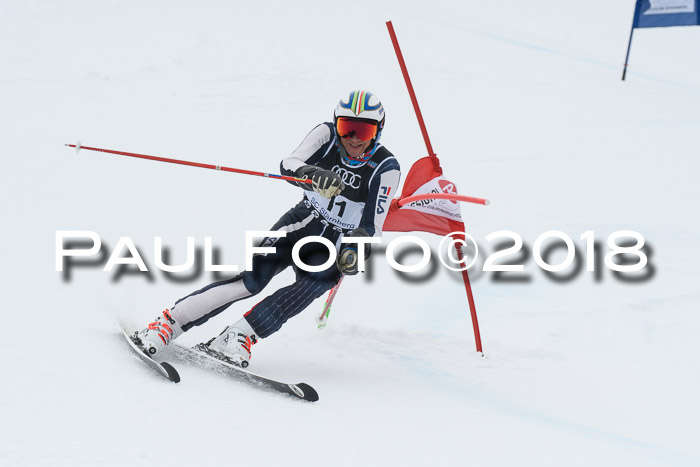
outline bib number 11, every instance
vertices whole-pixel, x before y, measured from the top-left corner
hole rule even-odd
[[[340,201],[336,203],[335,201],[336,197],[335,196],[331,198],[330,198],[328,206],[327,205],[327,210],[331,213],[335,205],[339,206],[338,218],[339,217],[343,217],[347,203],[347,201]]]

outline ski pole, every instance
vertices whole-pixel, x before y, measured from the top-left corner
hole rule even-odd
[[[316,316],[316,321],[319,329],[325,328],[331,309],[332,303],[337,293],[344,276],[343,274],[340,279],[336,285],[332,288],[325,303],[322,311],[320,315]]]
[[[113,150],[93,147],[83,146],[79,141],[75,144],[66,144],[65,146],[75,148],[78,153],[81,149],[125,156],[176,164],[216,170],[264,177],[268,178],[285,180],[303,183],[312,183],[312,179],[303,179],[294,177],[267,173],[234,168],[217,165],[194,162],[148,155]]]

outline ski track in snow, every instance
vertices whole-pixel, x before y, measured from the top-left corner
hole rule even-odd
[[[657,462],[675,465],[694,465],[700,458],[628,437],[546,414],[542,411],[488,390],[470,380],[467,374],[460,375],[452,369],[442,369],[435,364],[438,360],[427,361],[423,358],[411,356],[425,354],[425,349],[420,349],[428,339],[435,348],[427,355],[437,355],[436,349],[449,349],[448,355],[466,354],[470,357],[463,370],[491,366],[491,370],[500,370],[498,363],[488,356],[481,357],[466,350],[466,341],[456,342],[448,337],[423,333],[408,333],[401,331],[390,333],[376,333],[369,329],[358,326],[350,326],[341,333],[350,337],[359,335],[364,337],[359,347],[371,349],[371,353],[395,366],[398,372],[414,376],[412,383],[424,386],[430,389],[434,397],[448,396],[453,403],[473,407],[478,406],[503,415],[546,426],[564,433],[633,451],[642,458],[653,459]],[[485,359],[486,364],[470,364]],[[412,347],[407,347],[406,343],[413,343]]]

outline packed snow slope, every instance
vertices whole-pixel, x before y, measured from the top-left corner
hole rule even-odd
[[[0,465],[242,465],[275,466],[435,465],[662,466],[700,465],[696,423],[700,419],[699,250],[700,27],[636,30],[626,83],[620,80],[635,1],[376,1],[360,0],[339,4],[306,0],[251,2],[7,0],[0,3],[0,100],[2,224],[3,228]],[[391,269],[379,248],[368,273],[344,280],[325,331],[315,329],[323,298],[254,348],[251,370],[286,381],[311,383],[321,397],[314,405],[248,386],[215,373],[176,362],[183,382],[174,385],[148,369],[122,343],[115,318],[139,328],[175,301],[217,278],[200,268],[169,276],[155,267],[154,237],[162,237],[171,265],[185,262],[187,236],[201,249],[208,235],[219,249],[218,263],[243,265],[246,230],[267,230],[303,193],[285,182],[69,149],[67,142],[276,173],[279,164],[317,123],[331,119],[336,102],[353,89],[371,89],[388,109],[383,142],[399,159],[404,173],[427,152],[384,23],[394,23],[433,144],[447,176],[467,195],[490,198],[491,206],[462,205],[468,231],[483,248],[472,275],[485,355],[476,352],[462,279],[436,262],[431,270],[401,275]],[[625,229],[643,235],[649,262],[642,272],[616,275],[603,263],[609,235]],[[546,275],[533,258],[537,237],[551,230],[565,232],[576,246],[576,262],[560,273]],[[56,271],[56,231],[94,231],[102,240],[101,256],[80,259],[63,273]],[[513,242],[485,237],[502,229],[518,233],[524,249],[496,262],[525,265],[523,273],[481,272],[485,257]],[[102,268],[122,237],[131,237],[150,272]],[[191,345],[218,333],[258,301],[241,302],[181,338]],[[586,271],[586,231],[595,242],[596,271]],[[551,240],[551,265],[565,260],[564,242]],[[275,278],[267,292],[294,280],[289,270]],[[438,236],[417,234],[437,250]],[[402,260],[417,263],[418,254],[408,252]],[[383,248],[400,234],[384,235]]]

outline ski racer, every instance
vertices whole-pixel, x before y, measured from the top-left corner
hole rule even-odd
[[[250,359],[252,345],[278,331],[286,321],[299,313],[315,300],[336,285],[343,275],[353,275],[358,272],[357,243],[341,243],[341,238],[380,236],[391,198],[398,187],[401,169],[395,157],[379,142],[385,123],[385,111],[379,99],[370,92],[358,90],[341,99],[335,110],[333,122],[321,123],[313,129],[291,155],[281,161],[281,174],[304,179],[311,179],[313,183],[289,182],[304,189],[303,199],[279,219],[269,231],[286,233],[263,239],[258,246],[275,248],[275,253],[258,253],[253,256],[251,268],[230,279],[213,283],[178,300],[172,308],[165,310],[143,330],[134,334],[133,340],[148,354],[152,356],[162,351],[176,338],[194,326],[201,325],[236,302],[260,293],[275,275],[291,266],[296,274],[295,282],[274,292],[254,306],[237,321],[224,329],[220,335],[196,347],[229,363],[247,368]],[[322,236],[336,246],[336,260],[330,267],[318,272],[305,271],[292,261],[292,250],[296,243],[309,236]],[[317,266],[327,263],[329,252],[327,246],[311,241],[300,248],[299,257],[306,265]],[[369,244],[364,244],[365,257],[369,254]]]

